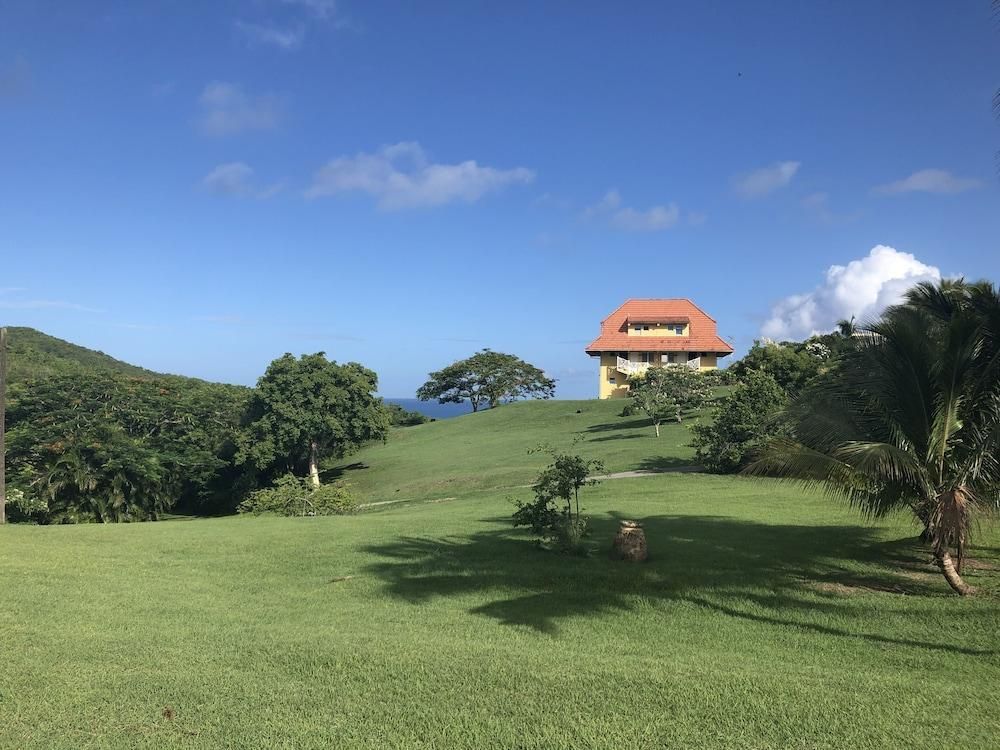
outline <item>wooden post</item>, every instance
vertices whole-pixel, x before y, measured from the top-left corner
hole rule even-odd
[[[6,348],[7,328],[0,328],[0,525],[6,524],[6,493],[5,470],[6,466],[5,425],[6,395]]]

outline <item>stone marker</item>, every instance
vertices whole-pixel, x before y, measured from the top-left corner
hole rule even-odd
[[[621,521],[619,530],[614,539],[612,554],[614,558],[632,562],[644,562],[648,556],[647,544],[643,528],[639,523],[632,521]]]

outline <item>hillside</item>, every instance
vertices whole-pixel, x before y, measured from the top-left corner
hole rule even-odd
[[[624,400],[554,400],[521,402],[455,418],[394,430],[386,444],[375,444],[331,466],[325,477],[346,479],[366,502],[439,499],[478,491],[527,485],[549,460],[546,452],[535,450],[544,446],[602,460],[607,471],[688,469],[694,462],[689,426],[698,419],[664,425],[659,439],[645,417],[621,417]]]
[[[360,456],[370,467],[346,472],[372,497],[410,494],[443,501],[384,506],[382,512],[318,518],[245,517],[160,523],[1,528],[0,579],[0,618],[6,652],[0,687],[4,708],[0,747],[33,748],[477,748],[824,748],[994,749],[1000,726],[990,685],[1000,682],[997,646],[1000,533],[983,529],[970,551],[969,578],[990,593],[966,601],[950,597],[905,517],[870,523],[846,506],[793,485],[682,472],[604,482],[581,493],[594,553],[584,558],[543,552],[510,524],[509,494],[527,489],[483,489],[527,482],[543,457],[526,453],[542,438],[604,457],[611,469],[687,463],[682,427],[671,427],[658,442],[639,419],[617,417],[621,402],[527,403],[399,431],[387,445],[369,447]],[[642,520],[649,540],[650,561],[640,566],[611,561],[605,553],[621,518]]]
[[[108,371],[137,376],[152,376],[156,373],[116,359],[102,352],[89,349],[46,334],[33,328],[23,327],[8,327],[8,376],[11,384],[35,377],[80,370]]]

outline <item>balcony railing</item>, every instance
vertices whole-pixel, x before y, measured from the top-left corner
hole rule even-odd
[[[634,362],[621,357],[617,357],[616,368],[619,371],[629,376],[641,374],[646,372],[652,364],[645,362]],[[701,366],[700,356],[685,362],[681,363],[663,363],[663,366],[676,366],[685,365],[692,369],[699,370]]]

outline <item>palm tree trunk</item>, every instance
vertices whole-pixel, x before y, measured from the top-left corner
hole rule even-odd
[[[977,592],[974,588],[966,584],[956,568],[950,553],[945,549],[937,552],[937,561],[948,584],[955,592],[963,596],[968,596]]]

